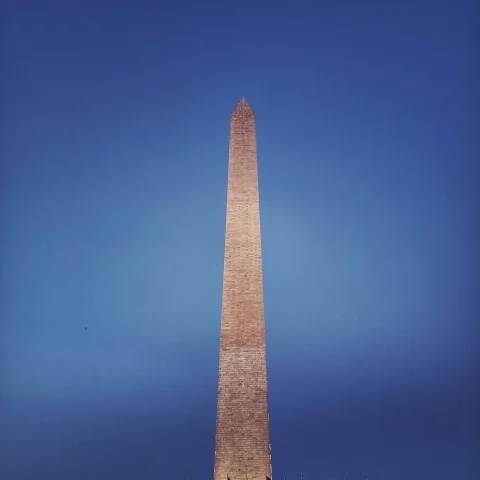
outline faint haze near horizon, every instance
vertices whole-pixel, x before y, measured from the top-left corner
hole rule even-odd
[[[336,478],[403,479],[473,477],[480,471],[478,454],[480,430],[478,252],[479,163],[474,98],[479,76],[474,47],[476,7],[473,1],[356,2],[185,2],[181,5],[142,0],[135,2],[27,0],[2,5],[1,149],[0,318],[0,409],[4,413],[0,435],[0,478],[8,480],[131,478],[207,478],[213,474],[213,460],[228,157],[229,114],[243,95],[256,112],[273,473],[276,478]]]

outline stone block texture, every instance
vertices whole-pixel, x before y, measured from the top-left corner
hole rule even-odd
[[[264,313],[257,160],[255,115],[246,100],[242,98],[231,114],[225,249],[220,349],[214,480],[226,480],[227,476],[232,480],[265,480],[266,476],[271,477],[271,466]]]

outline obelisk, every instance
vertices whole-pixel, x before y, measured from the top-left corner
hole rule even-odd
[[[231,113],[225,246],[219,368],[214,480],[264,480],[271,475],[271,463],[266,358],[259,201],[255,115],[244,96]]]

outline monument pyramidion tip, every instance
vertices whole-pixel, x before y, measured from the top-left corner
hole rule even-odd
[[[236,116],[252,114],[254,113],[251,107],[248,102],[244,96],[243,95],[241,99],[240,99],[232,113],[232,115],[236,115]]]

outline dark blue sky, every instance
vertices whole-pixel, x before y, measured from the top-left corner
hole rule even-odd
[[[480,83],[475,54],[475,27],[478,17],[473,1],[218,1],[5,0],[2,7],[1,44],[1,380],[0,477],[5,480],[196,479],[212,476],[213,464],[230,111],[244,94],[257,114],[257,123],[273,469],[274,478],[304,477],[403,480],[478,477],[480,470],[480,374],[479,221],[479,174],[475,86]]]

